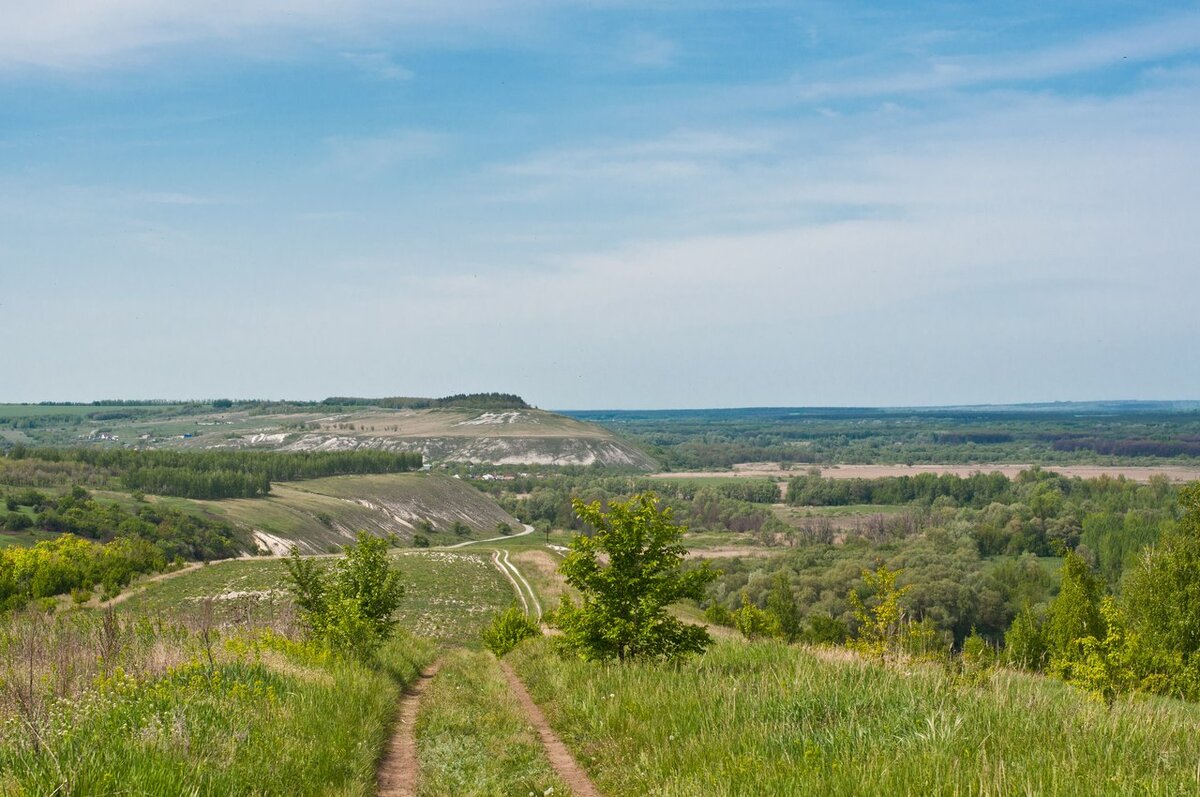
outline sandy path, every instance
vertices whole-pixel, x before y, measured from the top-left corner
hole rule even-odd
[[[1026,464],[918,465],[870,465],[840,465],[819,468],[822,476],[829,479],[874,478],[917,475],[922,473],[951,474],[965,477],[977,472],[999,472],[1011,478],[1034,466]],[[1095,478],[1106,475],[1113,478],[1121,476],[1131,480],[1144,483],[1158,473],[1175,482],[1200,481],[1200,468],[1181,466],[1136,466],[1044,465],[1043,470],[1056,472],[1068,477]],[[732,477],[785,479],[806,474],[809,468],[801,465],[790,470],[781,470],[776,466],[756,468],[735,466],[733,471],[672,472],[650,474],[651,478],[675,479],[728,478]]]
[[[505,661],[499,661],[506,678],[510,691],[517,699],[527,719],[536,731],[547,753],[548,760],[555,771],[576,797],[601,797],[600,793],[566,747],[553,730],[517,675]]]
[[[416,745],[415,726],[421,699],[428,685],[443,663],[439,660],[425,671],[406,689],[401,701],[395,729],[377,773],[378,797],[416,797],[419,778],[419,764]]]
[[[441,549],[455,549],[475,544],[503,541],[525,536],[534,532],[534,526],[527,524],[523,524],[525,530],[521,532],[504,536],[500,536],[478,540],[472,540],[447,546],[436,546]]]
[[[177,570],[161,573],[142,579],[128,589],[120,593],[109,600],[98,604],[98,608],[109,608],[122,603],[133,596],[142,592],[149,584],[173,578],[195,570],[203,566],[204,562],[193,562]],[[230,560],[214,560],[209,565]]]

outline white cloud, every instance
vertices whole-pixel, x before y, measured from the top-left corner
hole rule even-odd
[[[1200,49],[1200,13],[1185,12],[1134,27],[1090,35],[1074,41],[1033,51],[1020,51],[979,56],[931,56],[923,70],[903,70],[894,74],[876,74],[830,80],[815,81],[800,73],[793,77],[789,86],[781,92],[794,99],[808,101],[918,93],[1012,81],[1029,81],[1083,73],[1125,62],[1140,63]]]
[[[432,32],[451,37],[505,26],[505,20],[540,4],[540,0],[281,0],[6,0],[0,19],[0,67],[24,66],[78,69],[125,61],[156,49],[214,42],[245,47],[248,55],[260,56],[274,45],[292,48],[306,42],[371,43],[385,33],[408,32],[425,37]]]

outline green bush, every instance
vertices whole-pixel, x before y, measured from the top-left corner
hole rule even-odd
[[[496,614],[490,624],[481,631],[481,638],[484,646],[498,657],[504,656],[523,640],[541,635],[541,628],[521,610],[514,606],[501,613]]]
[[[393,616],[404,593],[400,572],[388,559],[389,540],[360,532],[355,543],[346,547],[344,556],[328,569],[314,560],[301,558],[296,548],[286,562],[289,586],[301,611],[301,616],[311,635],[334,651],[351,654],[361,658],[370,657],[380,645],[390,637],[395,627]]]

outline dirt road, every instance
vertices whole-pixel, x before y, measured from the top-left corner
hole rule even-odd
[[[442,665],[440,659],[420,675],[406,691],[401,701],[395,730],[378,770],[377,776],[379,797],[416,797],[420,771],[416,745],[415,726],[421,699],[428,685]]]

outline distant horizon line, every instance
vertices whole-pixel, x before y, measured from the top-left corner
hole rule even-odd
[[[808,411],[909,411],[1027,409],[1053,409],[1085,406],[1102,407],[1126,407],[1140,405],[1149,408],[1169,408],[1183,411],[1200,409],[1200,399],[1192,398],[1171,399],[1091,399],[1003,402],[875,405],[865,404],[778,404],[707,406],[672,406],[547,408],[527,401],[529,407],[561,414],[662,412],[751,411],[803,410]],[[416,400],[436,399],[436,397],[412,396],[401,397],[379,396],[329,396],[318,399],[292,398],[158,398],[124,399],[113,398],[85,400],[0,401],[0,406],[50,407],[55,406],[158,406],[208,404],[218,401],[229,401],[235,404],[249,403],[314,404],[331,403],[332,398],[363,400],[405,398]]]

